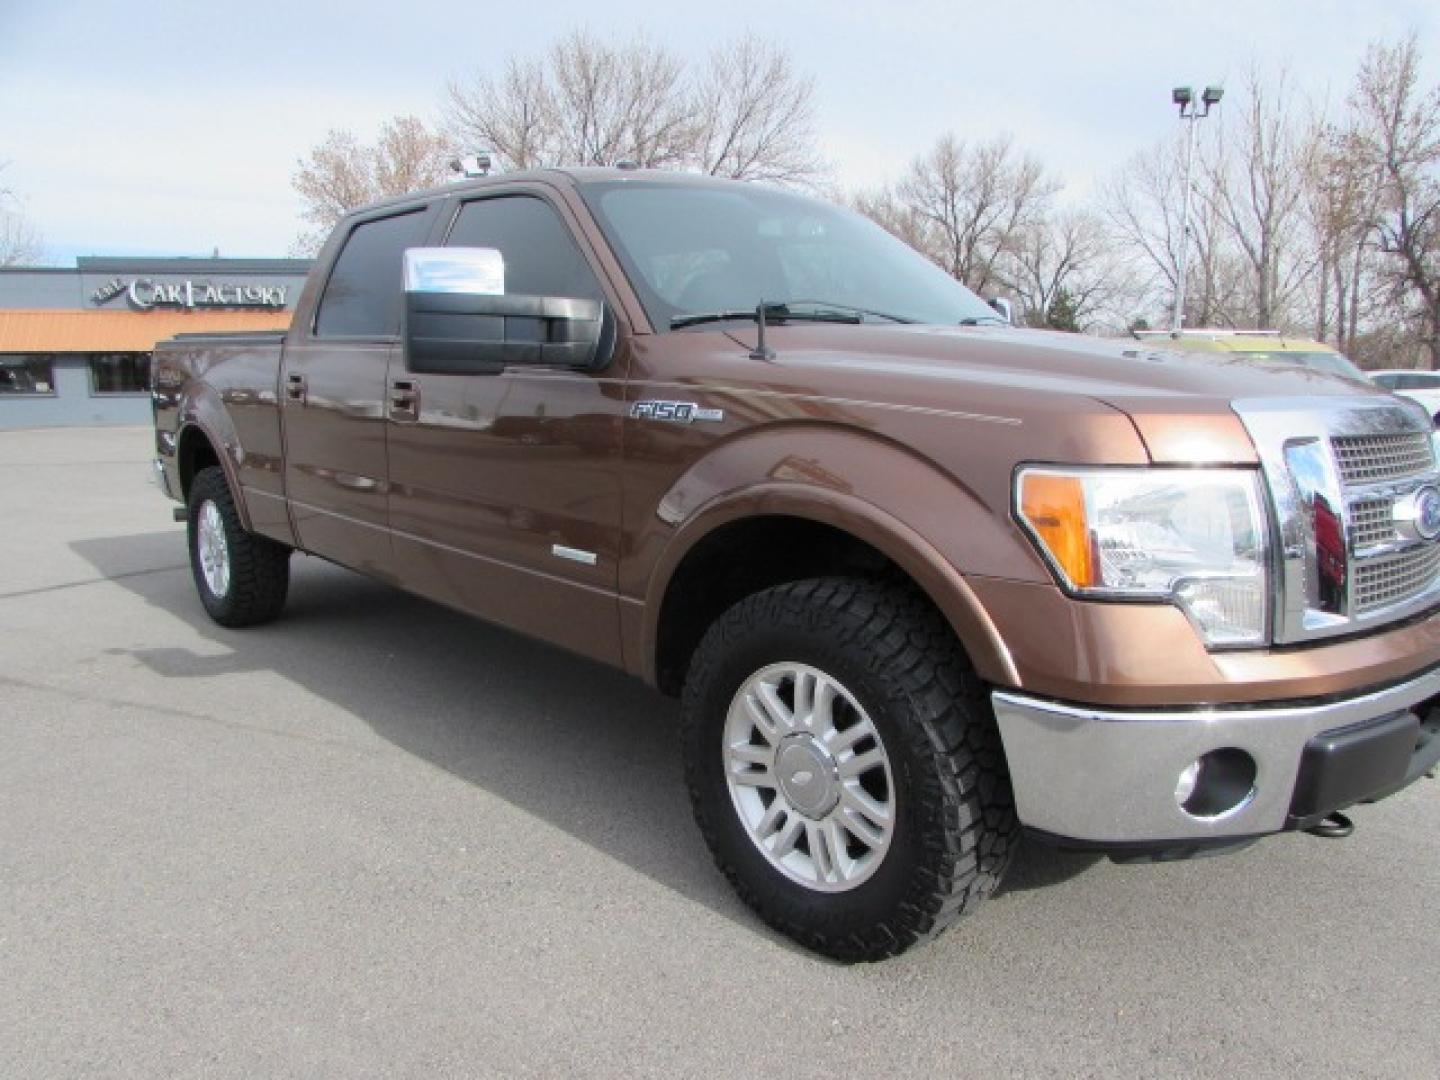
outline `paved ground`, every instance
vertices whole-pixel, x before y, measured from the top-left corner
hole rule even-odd
[[[1027,852],[1006,892],[939,942],[888,964],[844,967],[813,958],[763,928],[733,899],[692,826],[679,777],[673,706],[623,677],[307,559],[298,560],[287,619],[263,630],[225,632],[208,623],[195,599],[169,506],[147,483],[147,431],[0,432],[0,1076],[784,1075],[1436,1076],[1440,1041],[1440,783],[1424,783],[1388,803],[1360,810],[1357,836],[1340,844],[1287,835],[1230,858],[1142,868]]]

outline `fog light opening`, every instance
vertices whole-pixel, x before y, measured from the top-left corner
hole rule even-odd
[[[1232,814],[1245,806],[1254,797],[1257,767],[1253,758],[1246,752],[1235,748],[1225,748],[1209,752],[1199,758],[1180,773],[1175,792],[1176,801],[1186,814],[1196,819],[1212,820]]]
[[[1194,793],[1198,782],[1202,766],[1201,761],[1197,759],[1188,766],[1180,773],[1175,792],[1176,803],[1184,807]]]

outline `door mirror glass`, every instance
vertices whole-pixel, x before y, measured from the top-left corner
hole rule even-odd
[[[502,252],[493,248],[411,248],[404,252],[404,291],[409,292],[480,295],[503,295],[505,291],[505,266]]]

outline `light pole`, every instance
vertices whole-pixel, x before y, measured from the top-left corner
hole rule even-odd
[[[1205,88],[1199,101],[1195,100],[1192,87],[1175,87],[1172,92],[1172,103],[1177,106],[1181,120],[1189,122],[1184,172],[1182,208],[1182,234],[1172,326],[1172,331],[1178,334],[1183,327],[1183,316],[1190,237],[1190,211],[1192,182],[1191,178],[1196,139],[1196,123],[1208,116],[1212,106],[1218,104],[1223,95],[1223,87],[1212,85]]]

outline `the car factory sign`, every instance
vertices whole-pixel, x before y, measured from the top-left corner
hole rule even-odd
[[[90,296],[95,305],[102,305],[124,294],[132,307],[141,310],[162,307],[196,308],[207,307],[284,309],[289,286],[245,284],[203,281],[158,282],[145,278],[127,280],[117,277],[95,290]]]

